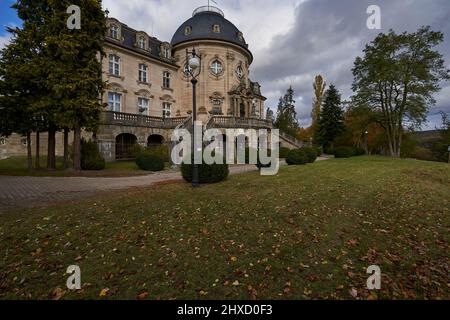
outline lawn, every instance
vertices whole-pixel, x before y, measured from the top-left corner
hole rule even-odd
[[[138,298],[155,299],[355,299],[450,299],[449,286],[450,166],[446,164],[375,157],[359,157],[350,159],[336,159],[298,167],[283,167],[278,176],[262,177],[257,172],[232,176],[224,183],[193,189],[186,183],[178,183],[143,189],[134,189],[49,207],[11,212],[0,216],[0,299],[134,299]],[[65,288],[67,266],[76,264],[81,268],[82,291],[68,292]],[[382,287],[380,291],[369,292],[366,287],[366,268],[377,264],[382,270]]]
[[[57,157],[57,171],[50,171],[45,169],[46,163],[46,157],[41,157],[41,165],[42,169],[38,170],[29,171],[27,167],[27,158],[24,156],[18,156],[2,160],[0,160],[0,175],[19,176],[30,176],[71,177],[75,176],[90,177],[116,177],[137,176],[150,174],[150,173],[139,169],[136,165],[134,161],[122,161],[107,163],[105,170],[99,171],[83,171],[78,173],[71,170],[62,170],[63,164],[63,160],[61,157]]]

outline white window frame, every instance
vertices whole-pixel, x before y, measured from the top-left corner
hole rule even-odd
[[[211,67],[210,68],[212,73],[217,76],[221,74],[223,71],[223,65],[219,60],[215,60],[211,63]]]
[[[171,117],[171,113],[172,105],[170,102],[164,102],[162,103],[163,117],[165,118],[169,118]]]
[[[110,25],[110,36],[113,38],[118,40],[119,38],[119,28],[118,26],[113,24],[114,25]]]
[[[171,87],[171,73],[167,71],[164,71],[163,74],[163,88],[170,89]]]
[[[122,59],[118,56],[114,54],[110,54],[109,57],[109,73],[112,75],[116,76],[120,76],[121,72],[120,64],[121,60]]]
[[[138,76],[139,82],[146,83],[148,83],[148,66],[145,64],[139,64],[138,72],[139,74]]]
[[[108,92],[108,107],[109,111],[118,112],[122,112],[122,102],[123,96],[121,93],[113,92]]]
[[[147,42],[144,36],[140,36],[138,40],[138,47],[141,49],[145,50],[147,45]]]
[[[146,109],[145,113],[148,115],[150,115],[150,99],[143,97],[138,97],[138,107],[139,109],[144,108]]]
[[[169,59],[171,58],[171,49],[168,47],[164,47],[163,50],[163,54],[164,58]]]

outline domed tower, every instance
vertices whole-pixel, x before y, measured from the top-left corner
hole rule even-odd
[[[181,67],[178,76],[182,83],[179,102],[182,114],[188,114],[192,109],[192,87],[186,73],[188,67],[186,59],[186,48],[190,51],[194,48],[201,57],[202,61],[201,70],[198,80],[197,104],[200,118],[206,119],[210,115],[220,115],[247,118],[264,118],[264,102],[266,98],[261,95],[260,86],[257,82],[249,81],[249,68],[253,60],[253,56],[249,49],[242,33],[236,26],[225,18],[223,13],[219,8],[207,6],[195,9],[192,17],[181,25],[175,33],[171,41],[174,58]]]

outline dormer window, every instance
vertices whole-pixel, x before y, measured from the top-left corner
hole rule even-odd
[[[238,32],[237,37],[238,35],[238,39],[242,42],[244,41],[243,33],[242,32]]]
[[[220,33],[220,25],[216,24],[214,24],[213,27],[213,32],[216,33]]]
[[[138,38],[138,42],[137,43],[139,48],[143,50],[145,50],[147,46],[146,44],[146,40],[145,37],[141,36]]]
[[[185,29],[185,35],[187,36],[192,34],[192,27],[190,26],[186,26]]]
[[[119,27],[116,25],[111,25],[110,28],[110,34],[111,38],[117,39],[118,41],[119,37]]]

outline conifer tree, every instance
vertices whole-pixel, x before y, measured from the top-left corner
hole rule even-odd
[[[334,85],[330,85],[329,89],[326,91],[324,100],[318,123],[317,133],[316,137],[316,141],[325,148],[332,147],[334,140],[345,130],[344,123],[344,113],[343,109],[341,105],[341,96],[339,92]]]

